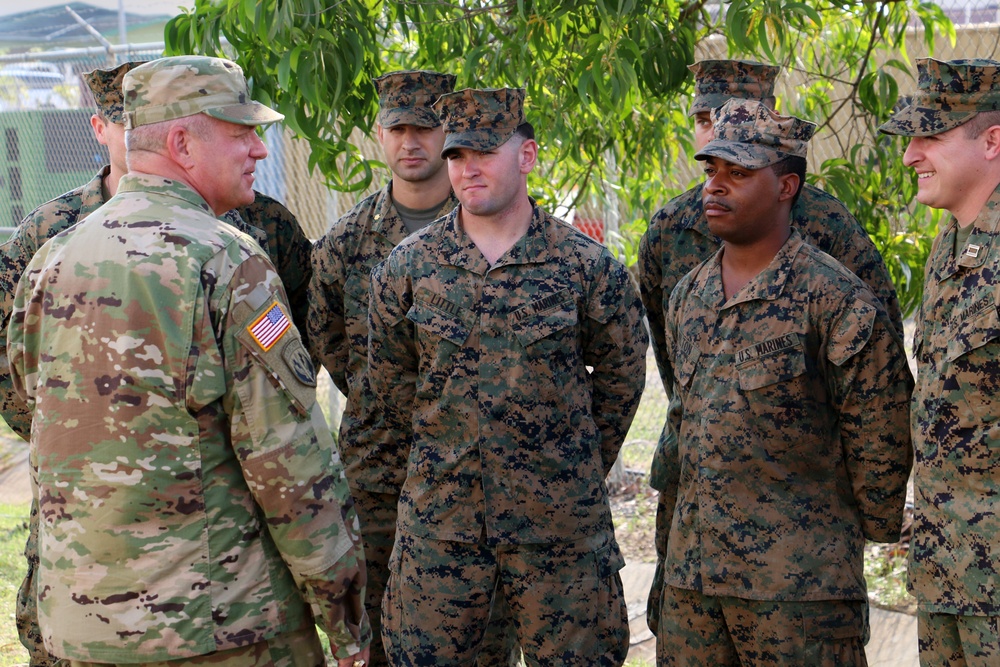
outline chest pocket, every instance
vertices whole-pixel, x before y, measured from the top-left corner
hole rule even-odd
[[[559,332],[569,329],[575,330],[578,320],[576,304],[572,291],[567,289],[525,305],[511,313],[511,328],[520,343],[529,350],[538,342],[552,337]],[[576,349],[574,344],[570,349]]]
[[[449,342],[456,347],[462,346],[468,338],[477,318],[476,313],[469,311],[439,295],[433,293],[425,288],[419,288],[415,296],[414,302],[405,316],[424,334],[422,338],[430,337],[424,343],[437,339]]]
[[[768,436],[765,440],[769,449],[776,455],[786,446],[799,446],[803,443],[823,436],[825,429],[823,419],[827,411],[822,407],[826,402],[826,391],[817,373],[810,373],[806,352],[796,334],[790,334],[740,351],[738,355],[755,354],[753,358],[738,364],[737,369],[740,389],[750,409],[747,419],[749,425],[755,426]],[[760,352],[760,348],[773,345],[773,351]]]
[[[797,343],[790,347],[786,346],[772,352],[761,355],[738,365],[738,371],[740,387],[743,391],[752,391],[760,389],[776,384],[789,381],[804,374],[807,368],[804,350]]]
[[[971,306],[970,310],[975,311],[972,317],[965,317],[957,326],[943,332],[947,340],[946,357],[949,362],[953,362],[963,356],[981,348],[987,344],[1000,338],[1000,319],[994,299],[991,295],[985,297]]]

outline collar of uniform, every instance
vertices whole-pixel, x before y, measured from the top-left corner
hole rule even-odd
[[[238,209],[231,209],[218,218],[229,224],[238,230],[251,237],[261,248],[266,250],[268,247],[268,240],[267,233],[263,230],[252,225],[243,218]]]
[[[525,233],[505,255],[509,259],[503,263],[510,265],[515,264],[542,263],[548,260],[552,252],[550,239],[546,235],[546,214],[537,204],[535,200],[529,197],[532,207],[532,218]],[[560,222],[556,224],[567,224]]]
[[[529,198],[532,206],[532,218],[525,233],[504,256],[504,262],[491,266],[487,263],[468,235],[458,224],[460,205],[453,209],[447,214],[445,223],[447,232],[441,236],[441,250],[448,262],[465,269],[483,274],[496,266],[546,262],[551,254],[550,242],[545,233],[546,215],[533,199]],[[567,224],[560,221],[556,224]]]
[[[371,229],[373,233],[380,234],[396,244],[403,240],[409,233],[392,202],[392,181],[378,192],[372,206],[372,214]]]
[[[1000,222],[1000,185],[998,185],[973,224],[973,229],[969,236],[964,248],[958,250],[955,261],[956,267],[969,268],[977,268],[984,264],[991,248],[993,242],[997,235]],[[955,234],[954,229],[950,233]],[[954,225],[958,224],[953,220]]]
[[[712,272],[704,272],[704,282],[698,287],[702,300],[707,304],[722,304],[719,309],[727,308],[743,303],[756,300],[767,301],[777,299],[782,293],[791,273],[791,266],[803,243],[803,239],[797,230],[792,229],[789,237],[765,269],[763,270],[729,300],[722,303],[721,259],[724,247],[711,260],[714,264]]]
[[[106,164],[84,188],[81,194],[81,210],[95,210],[106,202],[103,191],[103,180],[110,172],[111,166]]]
[[[443,263],[453,266],[484,276],[491,268],[471,239],[460,226],[458,219],[461,206],[457,206],[447,214],[440,229],[436,232],[438,245]]]
[[[150,174],[138,173],[128,173],[121,178],[118,188],[118,194],[133,192],[154,192],[183,200],[215,217],[214,212],[203,197],[186,184],[180,181]]]

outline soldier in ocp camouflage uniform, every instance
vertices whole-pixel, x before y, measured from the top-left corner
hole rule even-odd
[[[671,291],[679,279],[718,250],[720,242],[708,227],[701,202],[703,185],[699,184],[672,200],[653,216],[640,242],[638,262],[641,296],[647,312],[654,352],[667,395],[673,399],[672,381],[664,363],[664,317]],[[806,183],[793,207],[791,224],[807,242],[832,256],[863,280],[885,305],[899,334],[903,335],[901,312],[894,286],[884,262],[867,233],[841,202],[821,189]],[[733,98],[756,100],[774,109],[774,82],[781,68],[751,61],[729,60],[704,60],[689,66],[695,77],[695,93],[689,113],[695,120],[695,147],[698,151],[713,138],[711,111]],[[658,560],[662,562],[675,490],[665,487],[665,479],[670,473],[665,469],[664,457],[677,447],[668,428],[664,428],[651,467],[650,485],[659,491],[656,536]],[[656,633],[658,600],[651,598],[647,607],[649,628]],[[658,593],[659,585],[653,585],[652,594]],[[663,573],[658,567],[657,578]]]
[[[805,175],[806,148],[815,126],[795,118],[779,116],[758,101],[731,100],[713,112],[715,138],[694,157],[705,161],[704,208],[710,230],[723,241],[722,248],[680,280],[669,299],[664,335],[667,367],[682,406],[670,416],[678,445],[666,469],[677,472],[665,482],[676,490],[665,552],[657,644],[657,664],[714,667],[758,665],[825,666],[865,665],[867,602],[863,572],[864,540],[898,541],[911,460],[907,404],[912,382],[901,339],[883,305],[854,273],[810,245],[791,227],[790,212]]]
[[[917,598],[920,663],[925,667],[953,666],[994,667],[1000,663],[1000,436],[996,423],[1000,413],[1000,212],[1000,62],[980,59],[948,61],[917,59],[918,87],[909,104],[878,129],[882,132],[912,137],[903,158],[918,174],[918,202],[949,211],[953,217],[934,238],[925,273],[923,300],[916,319],[914,346],[919,372],[911,406],[914,445],[916,449],[914,530],[910,544],[908,590]]]
[[[619,571],[624,563],[616,542],[605,483],[641,398],[647,342],[640,303],[624,267],[602,246],[538,208],[528,196],[526,179],[538,155],[532,127],[523,120],[523,89],[465,90],[443,96],[437,104],[445,130],[444,156],[460,207],[401,243],[372,274],[368,379],[391,428],[411,434],[407,472],[400,500],[397,533],[384,605],[383,638],[391,665],[466,666],[475,659],[494,601],[508,601],[527,665],[622,665],[628,649],[628,624]]]
[[[338,443],[359,517],[365,546],[368,577],[366,606],[373,630],[370,666],[379,667],[387,664],[381,640],[381,605],[388,573],[388,561],[394,544],[399,493],[406,471],[407,446],[398,441],[402,434],[389,432],[364,378],[367,365],[368,321],[368,294],[371,270],[405,237],[452,210],[456,204],[441,151],[445,136],[433,104],[442,95],[453,91],[454,75],[419,70],[388,73],[374,80],[379,99],[378,136],[393,178],[382,190],[365,198],[332,225],[329,231],[315,244],[312,255],[313,273],[309,288],[309,327],[314,356],[320,359],[347,400]],[[486,667],[518,664],[519,651],[508,614],[502,614],[504,623],[491,622],[478,663]]]
[[[127,72],[143,62],[127,62],[114,68],[89,72],[82,76],[94,98],[96,106],[91,122],[96,139],[108,149],[110,161],[91,181],[38,207],[24,218],[7,241],[0,248],[0,412],[11,428],[27,441],[30,434],[31,414],[25,402],[15,393],[10,377],[6,346],[7,320],[12,309],[15,288],[29,261],[46,240],[76,224],[101,206],[116,193],[119,180],[126,173],[122,81]],[[293,215],[281,203],[256,191],[254,203],[227,212],[220,218],[248,234],[267,252],[278,271],[289,297],[292,319],[304,335],[307,310],[306,289],[311,271],[309,261],[310,243]],[[16,618],[20,640],[28,650],[31,666],[42,667],[54,661],[44,650],[38,630],[33,574],[37,565],[37,507],[32,504],[29,537],[26,547],[27,573],[18,592]]]
[[[32,491],[40,511],[37,578],[39,623],[47,652],[72,664],[121,663],[320,665],[326,662],[313,624],[327,632],[342,667],[365,657],[369,631],[363,605],[365,570],[357,524],[343,470],[315,398],[315,370],[290,316],[287,298],[273,266],[255,241],[214,216],[251,201],[254,164],[268,155],[254,128],[283,116],[251,100],[240,68],[227,60],[190,56],[157,60],[131,70],[124,79],[129,174],[121,178],[117,194],[71,230],[56,235],[36,253],[18,285],[9,331],[12,378],[18,391],[32,405],[31,445]]]

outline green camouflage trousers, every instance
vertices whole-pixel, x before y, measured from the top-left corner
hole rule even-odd
[[[37,586],[36,575],[39,562],[38,543],[39,504],[33,499],[30,507],[29,534],[24,551],[27,567],[25,577],[20,586],[16,597],[15,622],[20,641],[29,653],[29,667],[51,667],[57,660],[49,655],[42,642],[38,619],[36,590]]]
[[[395,538],[398,494],[375,493],[356,488],[351,488],[361,527],[361,533],[365,551],[367,571],[366,598],[365,603],[372,629],[372,640],[368,666],[373,667],[385,667],[389,665],[386,657],[381,634],[382,602],[389,575],[389,561]],[[478,667],[517,667],[520,659],[520,648],[507,604],[498,604],[494,608],[478,658]]]
[[[618,667],[624,663],[629,644],[627,613],[619,571],[625,564],[612,534],[600,534],[576,542],[557,544],[487,546],[484,540],[476,544],[432,540],[400,532],[389,564],[390,576],[383,608],[383,640],[392,667],[465,667],[472,664],[480,650],[491,610],[503,600],[508,604],[526,665],[549,667]]]
[[[918,611],[918,633],[919,655],[921,667],[995,667],[1000,664],[1000,616],[988,616],[958,615]]]
[[[863,667],[867,665],[864,646],[867,635],[867,603],[863,601],[783,602],[750,600],[734,597],[706,596],[698,592],[667,586],[662,587],[657,638],[657,667],[679,666],[688,667]]]

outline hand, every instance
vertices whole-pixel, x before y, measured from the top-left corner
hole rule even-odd
[[[370,649],[366,647],[358,653],[346,658],[339,659],[337,665],[339,667],[364,667],[367,665],[370,653]]]

